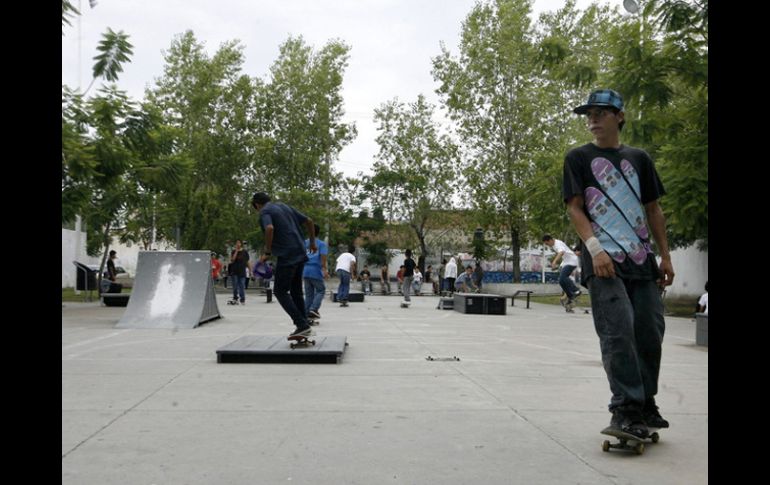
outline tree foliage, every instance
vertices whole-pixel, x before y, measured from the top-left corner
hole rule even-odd
[[[545,110],[542,103],[543,79],[539,72],[533,31],[529,17],[531,3],[526,0],[479,1],[463,23],[459,55],[455,58],[443,46],[441,55],[433,59],[433,76],[441,84],[437,91],[446,104],[451,119],[455,121],[468,153],[463,173],[467,186],[470,205],[480,213],[482,227],[500,228],[509,234],[514,253],[514,280],[520,281],[518,262],[520,245],[525,241],[528,220],[527,203],[529,186],[535,175],[532,157],[543,147],[545,129],[541,115]]]
[[[376,139],[379,149],[373,169],[373,175],[365,179],[364,188],[374,205],[391,221],[405,224],[413,230],[420,246],[422,255],[427,256],[429,252],[425,239],[428,222],[436,212],[449,206],[452,192],[450,183],[454,168],[459,159],[457,147],[448,134],[441,134],[433,118],[435,108],[420,94],[416,101],[407,105],[395,99],[384,103],[376,110],[374,118],[378,125],[379,134]]]

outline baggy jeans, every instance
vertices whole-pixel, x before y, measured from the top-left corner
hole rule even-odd
[[[337,301],[340,302],[347,301],[349,296],[350,285],[351,277],[351,273],[342,269],[338,269],[337,274],[340,280],[337,292]]]
[[[665,330],[661,292],[654,280],[623,280],[619,278],[602,278],[594,276],[588,281],[596,333],[599,337],[603,364],[609,383],[612,395],[609,406],[610,413],[619,406],[627,406],[641,409],[647,399],[657,395],[663,337]]]
[[[309,313],[310,310],[319,311],[325,292],[325,284],[323,279],[309,278],[304,278],[305,299],[304,302],[306,309]]]
[[[295,326],[299,328],[304,328],[310,326],[307,322],[302,290],[302,275],[305,261],[291,265],[283,265],[279,259],[275,271],[274,292],[277,300],[286,313],[290,316]]]
[[[566,294],[571,301],[578,290],[577,286],[575,284],[570,277],[570,275],[577,267],[573,265],[566,265],[561,268],[559,278],[559,284]]]

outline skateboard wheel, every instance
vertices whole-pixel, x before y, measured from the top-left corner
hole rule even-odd
[[[638,455],[639,455],[643,454],[644,450],[644,444],[642,443],[638,443],[634,448],[635,453]]]
[[[655,443],[656,443],[659,441],[660,437],[658,433],[657,432],[653,432],[650,437],[652,442]]]
[[[608,452],[610,449],[610,442],[607,440],[605,440],[602,445],[602,449],[604,452]]]

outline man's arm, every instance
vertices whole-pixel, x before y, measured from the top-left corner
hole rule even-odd
[[[322,269],[322,272],[325,279],[328,279],[329,277],[328,269],[327,256],[326,254],[321,254],[320,257]]]
[[[655,200],[644,205],[647,218],[661,261],[659,268],[661,273],[661,278],[656,281],[661,288],[672,284],[675,273],[674,272],[667,241],[665,219],[662,209],[657,200]]]
[[[590,222],[583,209],[584,205],[584,198],[580,195],[576,195],[569,199],[567,203],[567,212],[574,227],[581,239],[585,242],[592,238],[596,241]],[[603,250],[592,250],[587,243],[586,248],[590,251],[595,275],[599,277],[610,278],[615,276],[615,272],[614,265],[608,253]]]
[[[271,254],[272,250],[273,237],[274,233],[274,227],[271,223],[264,227],[265,233],[265,252],[260,258],[260,262],[266,261]]]
[[[564,254],[564,252],[562,251],[557,254],[552,261],[551,266],[552,268],[556,268],[559,262],[563,256]]]

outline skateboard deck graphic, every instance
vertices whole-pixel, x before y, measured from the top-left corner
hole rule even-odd
[[[607,195],[615,203],[627,220],[632,226],[635,233],[644,240],[650,239],[645,221],[645,217],[639,196],[639,179],[633,166],[626,160],[622,160],[621,164],[622,174],[615,168],[609,160],[602,158],[597,158],[591,161],[592,172]]]
[[[602,450],[607,453],[611,449],[616,449],[633,451],[640,456],[643,453],[645,448],[645,443],[656,443],[661,439],[657,432],[657,428],[649,428],[651,434],[646,438],[641,438],[625,432],[615,427],[609,426],[601,431],[601,434],[612,436],[618,439],[617,443],[612,443],[608,440],[605,440],[602,445]]]
[[[593,187],[588,187],[585,191],[586,206],[592,218],[601,228],[603,232],[603,238],[597,236],[602,245],[607,244],[614,239],[635,264],[641,264],[647,259],[647,251],[637,235],[624,219],[610,200],[600,191]],[[612,236],[611,240],[608,235]]]

